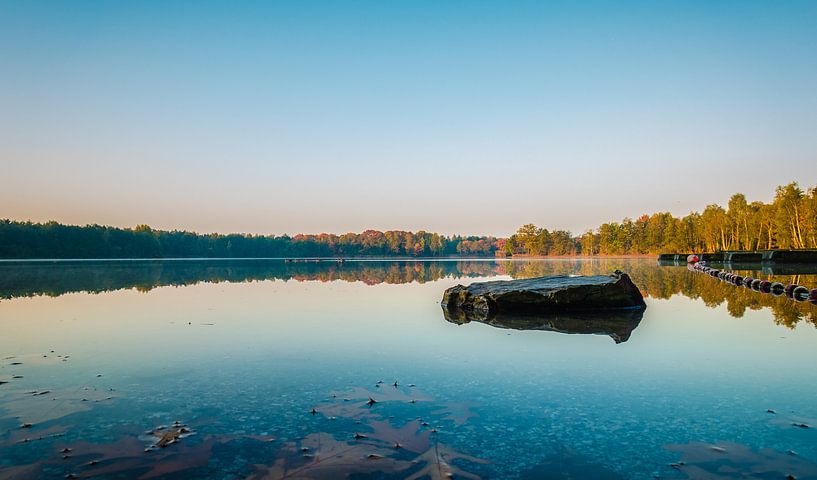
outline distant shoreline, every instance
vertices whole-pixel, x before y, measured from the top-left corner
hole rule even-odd
[[[658,254],[630,254],[608,255],[597,254],[593,255],[549,255],[541,256],[519,255],[514,255],[510,257],[496,257],[499,259],[566,259],[585,258],[587,259],[600,258],[608,259],[621,258],[658,258]]]
[[[181,257],[111,258],[0,258],[0,263],[56,263],[79,262],[164,262],[207,261],[277,261],[299,263],[341,262],[408,261],[428,262],[437,261],[514,261],[560,259],[574,259],[657,258],[657,255],[597,255],[589,256],[575,255],[553,256],[527,256],[517,255],[512,257],[486,256],[460,257],[453,256],[447,257],[399,257],[367,256],[351,257]]]

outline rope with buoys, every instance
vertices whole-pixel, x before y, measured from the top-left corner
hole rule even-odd
[[[809,289],[803,285],[789,284],[785,285],[780,282],[758,279],[748,276],[742,276],[735,273],[709,267],[704,261],[699,261],[698,255],[690,255],[687,260],[691,270],[711,276],[739,287],[744,287],[758,292],[770,294],[774,296],[785,296],[798,302],[808,301],[813,304],[817,305],[817,288]]]

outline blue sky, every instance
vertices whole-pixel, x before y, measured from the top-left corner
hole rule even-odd
[[[385,1],[371,2],[43,2],[7,0],[0,5],[0,217],[127,226],[145,223],[162,228],[262,233],[343,232],[373,228],[506,235],[527,222],[579,232],[607,221],[660,210],[682,215],[743,191],[750,199],[769,201],[776,185],[796,181],[809,188],[817,182],[817,2],[499,2]]]

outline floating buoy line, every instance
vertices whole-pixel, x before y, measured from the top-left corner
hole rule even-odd
[[[706,274],[722,281],[730,283],[738,287],[744,287],[751,290],[776,296],[780,296],[784,295],[798,302],[808,301],[813,304],[817,304],[817,288],[809,289],[803,285],[789,284],[785,285],[779,282],[773,282],[766,280],[758,279],[748,276],[743,276],[730,272],[708,266],[705,261],[698,261],[697,256],[690,255],[689,261],[689,265],[692,270],[697,272]]]

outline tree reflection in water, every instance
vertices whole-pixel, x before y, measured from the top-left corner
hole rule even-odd
[[[290,263],[279,260],[228,260],[7,262],[0,263],[0,299],[43,295],[56,296],[72,292],[98,293],[123,289],[146,291],[163,286],[182,286],[200,283],[246,282],[270,280],[331,282],[336,281],[361,282],[371,285],[382,284],[426,283],[440,280],[503,276],[526,278],[548,275],[592,275],[608,273],[618,269],[626,271],[647,298],[668,299],[676,294],[701,301],[712,308],[725,304],[730,316],[741,318],[747,310],[770,309],[777,323],[792,328],[802,320],[817,326],[817,307],[807,302],[796,302],[786,297],[757,292],[688,271],[685,266],[659,266],[654,259],[634,258],[566,258],[542,260],[407,260],[403,261],[383,260],[328,260]],[[778,269],[758,266],[727,268],[738,273],[785,284],[793,283],[817,288],[817,267],[788,266]]]

